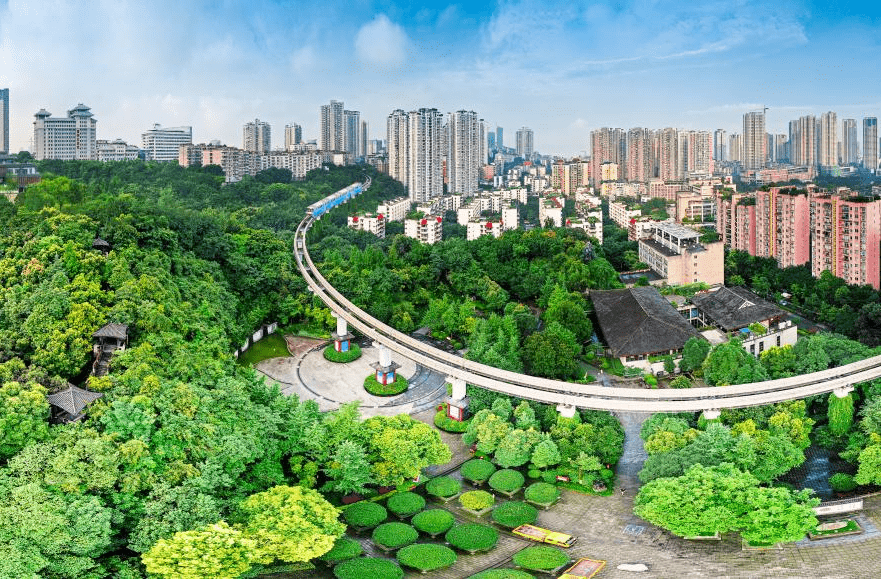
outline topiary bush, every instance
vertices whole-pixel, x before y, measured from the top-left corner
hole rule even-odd
[[[396,549],[415,542],[419,536],[417,531],[410,525],[399,522],[391,522],[379,525],[374,530],[371,538],[375,544],[391,549]]]
[[[553,503],[560,497],[560,491],[555,485],[544,482],[537,482],[528,486],[524,493],[525,499],[534,503],[542,505],[548,505]]]
[[[425,486],[426,491],[429,495],[442,498],[452,497],[460,492],[461,486],[460,482],[450,477],[442,476],[429,480]]]
[[[431,509],[419,513],[414,516],[411,522],[416,529],[433,537],[446,532],[453,526],[455,519],[451,513],[443,509]]]
[[[535,579],[533,575],[524,571],[513,569],[489,569],[470,576],[466,579]]]
[[[459,497],[459,502],[464,508],[475,511],[480,511],[489,507],[495,503],[495,497],[491,494],[485,491],[478,490],[464,493]]]
[[[358,359],[362,353],[360,347],[356,344],[350,341],[350,349],[345,352],[337,352],[332,344],[326,347],[323,352],[324,358],[329,361],[337,363],[347,363]]]
[[[454,564],[457,559],[456,553],[451,549],[445,546],[433,544],[415,544],[403,548],[396,553],[396,558],[400,564],[409,567],[416,569],[424,573],[430,571],[437,570]]]
[[[515,470],[509,469],[502,469],[492,474],[488,482],[489,486],[495,490],[506,493],[514,493],[523,486],[525,479],[521,473]]]
[[[454,433],[464,433],[468,428],[470,421],[470,419],[459,421],[453,419],[447,416],[447,407],[445,403],[442,409],[436,412],[433,421],[436,427],[447,432]]]
[[[836,473],[829,478],[829,482],[832,489],[837,492],[848,492],[855,489],[857,486],[853,476],[845,473]]]
[[[457,548],[470,553],[489,550],[495,547],[498,541],[499,536],[498,531],[488,526],[472,523],[469,523],[461,525],[455,526],[445,534],[445,540],[451,545]]]
[[[482,483],[488,480],[496,470],[496,467],[489,461],[482,459],[473,459],[464,463],[461,467],[460,471],[463,478],[472,482]]]
[[[376,396],[394,396],[405,392],[408,388],[408,380],[398,374],[392,383],[384,385],[378,382],[374,374],[371,374],[364,379],[364,389],[370,394]]]
[[[531,524],[535,522],[538,516],[538,512],[536,508],[523,502],[517,501],[511,501],[502,504],[494,509],[491,516],[494,521],[502,526],[509,528],[514,528],[524,524]]]
[[[514,563],[520,567],[527,569],[541,571],[549,571],[557,568],[569,562],[569,556],[559,549],[554,547],[542,546],[533,546],[524,549],[513,556]]]
[[[426,503],[425,499],[421,496],[412,492],[399,492],[391,496],[387,501],[387,509],[397,516],[404,518],[409,517],[419,512],[424,508]]]
[[[403,579],[404,573],[398,564],[390,560],[378,558],[366,557],[368,558],[358,558],[345,561],[335,566],[333,571],[334,575],[337,579]]]
[[[386,520],[388,514],[385,508],[378,504],[366,501],[362,501],[351,505],[343,511],[343,517],[347,524],[359,528],[372,528]]]
[[[319,557],[319,559],[328,563],[333,564],[357,557],[363,553],[363,548],[359,542],[347,537],[343,536],[336,541],[332,549]]]

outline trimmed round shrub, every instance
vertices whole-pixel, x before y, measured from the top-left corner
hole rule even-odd
[[[515,470],[509,469],[502,469],[492,474],[488,482],[489,486],[493,489],[499,491],[509,493],[515,492],[523,486],[525,479],[521,473]]]
[[[433,544],[415,544],[403,548],[396,553],[396,558],[400,564],[424,572],[436,570],[453,565],[457,559],[456,553],[451,549],[445,546]]]
[[[359,542],[344,536],[336,541],[332,549],[319,557],[319,559],[331,564],[336,563],[357,557],[363,553],[363,548]]]
[[[470,576],[466,579],[535,579],[534,576],[524,571],[513,569],[489,569]]]
[[[402,376],[397,374],[395,379],[392,383],[384,385],[378,382],[374,374],[371,374],[364,379],[364,389],[370,394],[376,396],[394,396],[405,392],[408,388],[408,380]]]
[[[412,492],[399,492],[391,496],[387,501],[387,509],[397,516],[405,518],[409,517],[419,512],[424,508],[426,503],[425,499],[421,496]]]
[[[495,497],[491,494],[485,491],[478,490],[464,493],[459,497],[459,502],[464,508],[477,511],[490,507],[495,503]]]
[[[398,564],[390,560],[378,558],[366,557],[368,558],[358,558],[345,561],[335,566],[333,571],[334,575],[337,579],[403,579],[404,573]]]
[[[461,491],[461,483],[453,478],[445,476],[441,476],[430,480],[426,483],[425,488],[427,493],[432,496],[444,498],[452,497]]]
[[[350,341],[350,349],[345,352],[337,352],[334,347],[334,344],[331,344],[324,349],[323,354],[326,360],[337,363],[346,363],[359,359],[362,353],[360,347],[356,344]]]
[[[351,505],[343,511],[343,517],[346,523],[352,526],[363,528],[373,528],[387,519],[387,510],[382,506],[372,502],[362,501]]]
[[[833,490],[837,492],[847,492],[855,489],[857,486],[853,476],[846,473],[836,473],[829,478],[829,482]]]
[[[533,546],[524,549],[513,556],[514,563],[520,567],[531,570],[546,571],[555,569],[569,562],[569,556],[559,549],[554,547],[542,546]]]
[[[461,550],[473,553],[479,551],[484,551],[489,550],[496,546],[499,536],[498,531],[491,527],[474,523],[468,523],[453,527],[445,535],[445,540],[451,545]]]
[[[451,513],[443,509],[431,509],[419,513],[414,516],[411,522],[414,527],[419,531],[434,536],[447,532],[453,526],[455,519]]]
[[[372,539],[375,544],[392,549],[396,549],[415,542],[419,536],[417,531],[411,526],[407,524],[398,522],[391,522],[382,524],[376,527],[372,534]]]
[[[489,461],[482,459],[473,459],[464,463],[461,467],[460,471],[463,478],[470,481],[477,482],[483,482],[488,480],[496,470],[496,467]]]
[[[542,476],[542,472],[538,469],[532,468],[527,471],[527,476],[532,479],[538,479]]]
[[[552,503],[558,499],[560,495],[560,491],[555,485],[543,482],[537,482],[528,486],[524,493],[525,499],[539,504],[548,504]]]
[[[531,524],[535,522],[538,516],[538,512],[536,508],[523,502],[517,501],[511,501],[502,504],[494,509],[491,516],[494,521],[502,526],[509,528],[514,528],[524,524]]]

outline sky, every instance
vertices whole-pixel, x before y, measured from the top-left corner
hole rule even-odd
[[[742,114],[768,106],[767,131],[786,133],[789,119],[834,110],[841,119],[880,115],[880,3],[876,1],[741,0],[598,2],[543,0],[454,3],[409,3],[365,0],[287,1],[0,0],[0,88],[10,88],[11,150],[27,149],[33,136],[33,114],[43,107],[58,117],[81,102],[91,107],[97,121],[98,139],[120,138],[140,146],[140,134],[157,122],[164,126],[192,125],[194,142],[218,141],[242,147],[242,125],[256,118],[271,123],[274,148],[283,146],[285,123],[300,123],[306,140],[318,138],[320,106],[335,98],[370,122],[369,138],[385,138],[385,118],[394,109],[436,108],[444,112],[473,109],[492,127],[504,127],[504,145],[513,146],[515,131],[523,125],[534,129],[534,147],[542,153],[569,156],[589,150],[589,131],[603,126],[741,131]]]

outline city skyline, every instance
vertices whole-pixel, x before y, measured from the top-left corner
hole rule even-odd
[[[10,150],[29,148],[35,113],[42,108],[55,112],[85,102],[97,117],[100,139],[122,138],[132,144],[154,124],[193,127],[196,143],[217,139],[231,145],[241,141],[242,125],[256,117],[278,127],[274,148],[281,148],[281,128],[293,122],[302,123],[304,139],[319,139],[319,106],[338,99],[359,112],[372,129],[369,139],[379,138],[390,110],[435,108],[444,113],[462,109],[479,111],[491,130],[500,125],[512,136],[519,126],[532,127],[535,151],[567,156],[590,150],[589,131],[601,127],[739,131],[744,113],[767,106],[766,130],[785,134],[790,120],[834,110],[840,119],[879,116],[879,9],[871,5],[826,3],[707,3],[697,7],[635,3],[622,7],[513,3],[405,7],[392,4],[299,6],[295,10],[275,2],[213,6],[67,3],[60,5],[0,0],[0,51],[6,64],[0,87],[10,89]],[[139,42],[149,37],[149,50]]]

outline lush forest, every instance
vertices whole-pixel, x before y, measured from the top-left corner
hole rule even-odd
[[[158,577],[234,576],[276,562],[301,562],[324,552],[343,531],[326,498],[362,490],[371,485],[396,485],[416,475],[422,466],[448,461],[449,451],[432,428],[407,417],[362,419],[351,406],[323,415],[315,403],[282,396],[232,361],[231,351],[258,324],[278,319],[282,324],[310,318],[326,323],[328,313],[306,293],[293,265],[288,238],[307,204],[361,177],[357,167],[314,172],[304,182],[288,183],[284,174],[262,174],[232,186],[223,186],[215,168],[183,169],[170,164],[49,162],[39,165],[45,179],[19,195],[14,205],[0,198],[0,504],[0,577],[143,577],[145,568]],[[103,394],[79,423],[49,426],[46,393],[63,389],[71,381]],[[109,321],[129,325],[129,348],[114,356],[108,376],[87,379],[93,332]],[[400,195],[400,188],[381,176],[374,176],[373,197]],[[107,254],[91,247],[96,235],[113,245]],[[285,529],[278,521],[296,521]],[[192,575],[180,574],[189,564]]]

